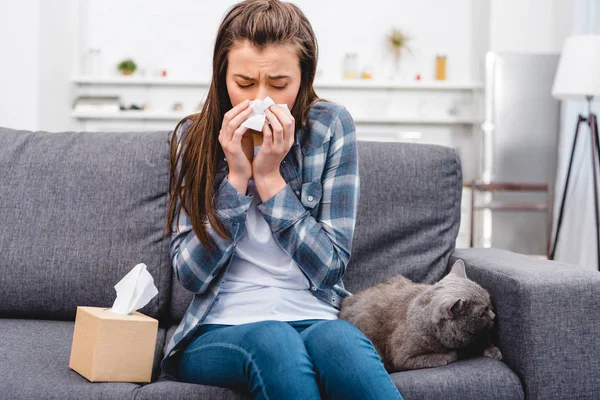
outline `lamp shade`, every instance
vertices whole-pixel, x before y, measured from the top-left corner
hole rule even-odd
[[[587,96],[600,96],[600,35],[576,35],[568,38],[565,43],[557,70],[552,90],[552,95],[557,98],[579,98]]]

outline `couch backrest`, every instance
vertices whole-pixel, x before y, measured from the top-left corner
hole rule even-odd
[[[431,283],[440,279],[446,272],[449,255],[454,248],[460,224],[460,208],[462,189],[461,165],[456,151],[447,147],[419,144],[358,141],[359,171],[361,185],[359,207],[351,258],[344,279],[347,290],[354,292],[376,284],[393,275],[401,274],[415,281]],[[174,281],[171,310],[174,321],[181,320],[193,296]]]
[[[454,149],[442,146],[408,143],[358,142],[359,172],[361,185],[359,207],[353,242],[352,253],[344,278],[345,287],[353,293],[381,282],[391,276],[401,274],[414,281],[422,283],[432,283],[438,281],[446,272],[449,257],[454,248],[460,224],[460,209],[462,190],[462,176],[460,159]]]
[[[111,307],[116,295],[114,285],[139,262],[146,263],[160,294],[139,311],[161,319],[170,315],[174,323],[181,319],[193,296],[173,278],[169,257],[169,237],[164,234],[169,167],[168,152],[170,132],[84,133],[66,132],[58,133],[18,131],[0,127],[0,219],[5,226],[0,231],[0,317],[74,319],[77,305]],[[443,276],[458,233],[462,182],[460,162],[454,149],[431,145],[358,141],[361,192],[351,260],[344,279],[347,288],[353,292],[375,284],[392,275],[402,274],[418,282],[435,282]]]
[[[146,263],[160,294],[140,311],[149,316],[158,317],[167,311],[170,294],[171,278],[167,236],[164,232],[168,183],[168,132],[86,133],[64,132],[58,133],[19,131],[0,127],[0,220],[4,226],[0,230],[0,317],[19,317],[74,320],[77,305],[111,307],[116,295],[114,285],[138,263]]]

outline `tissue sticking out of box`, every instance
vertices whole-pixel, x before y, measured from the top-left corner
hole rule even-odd
[[[267,97],[263,100],[254,100],[250,102],[250,106],[253,110],[251,115],[240,125],[256,131],[262,131],[263,126],[266,119],[265,110],[275,103],[270,97]],[[284,108],[289,110],[288,106],[284,103],[285,104],[276,104]]]
[[[147,271],[147,267],[143,262],[135,266],[125,277],[114,286],[117,292],[117,296],[112,308],[107,310],[116,314],[127,315],[135,311],[140,309],[150,302],[158,293],[152,275]]]

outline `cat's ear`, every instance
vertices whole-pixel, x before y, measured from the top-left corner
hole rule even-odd
[[[464,260],[458,259],[452,266],[450,272],[450,273],[462,278],[468,279],[467,275],[466,274],[465,265],[463,261]]]
[[[463,303],[462,299],[458,299],[455,301],[451,301],[447,303],[446,304],[446,312],[448,316],[448,317],[452,319],[456,317],[462,309],[463,307]]]

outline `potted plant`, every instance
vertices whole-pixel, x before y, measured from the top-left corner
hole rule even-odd
[[[392,77],[396,76],[399,71],[399,64],[403,49],[410,51],[406,44],[412,39],[408,35],[401,30],[394,27],[387,36],[387,40],[390,47],[392,51],[394,62],[393,76]]]
[[[131,59],[127,59],[120,62],[117,67],[120,72],[124,75],[130,75],[134,73],[136,71],[137,67],[136,63]]]

